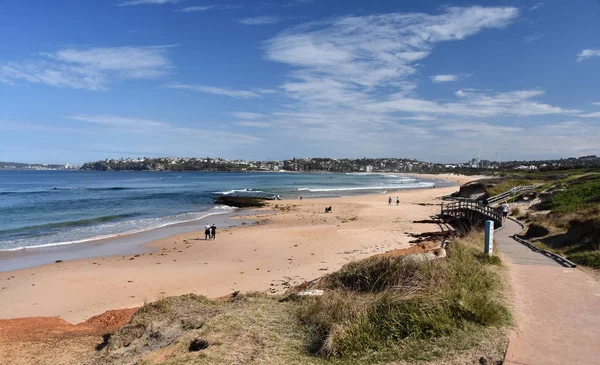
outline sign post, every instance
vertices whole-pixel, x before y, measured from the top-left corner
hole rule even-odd
[[[484,252],[490,256],[493,256],[493,241],[494,225],[494,221],[488,219],[485,223],[485,243]]]

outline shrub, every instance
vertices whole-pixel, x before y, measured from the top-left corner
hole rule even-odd
[[[455,334],[465,329],[499,326],[509,323],[510,313],[504,304],[503,295],[504,281],[498,267],[489,260],[482,260],[483,233],[473,233],[465,238],[451,243],[447,259],[415,263],[408,260],[378,257],[346,265],[337,273],[326,279],[326,286],[334,290],[320,297],[308,299],[299,309],[299,318],[308,330],[311,340],[311,350],[329,356],[347,356],[381,350],[400,341],[408,339],[426,340]]]
[[[522,213],[520,208],[518,207],[513,207],[512,209],[511,207],[510,214],[513,216],[517,217],[521,216]]]
[[[600,251],[589,251],[587,252],[580,252],[572,254],[567,255],[567,259],[568,259],[578,264],[590,267],[596,269],[600,269]]]

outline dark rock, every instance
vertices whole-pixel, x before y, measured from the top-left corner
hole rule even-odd
[[[214,201],[215,204],[224,205],[241,208],[262,207],[266,206],[266,199],[259,197],[251,197],[229,196],[218,196]]]

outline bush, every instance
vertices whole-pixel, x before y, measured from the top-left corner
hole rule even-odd
[[[499,268],[490,261],[481,260],[483,233],[474,233],[463,239],[451,243],[447,259],[416,263],[398,258],[377,257],[344,266],[339,272],[325,279],[325,285],[333,290],[320,297],[308,299],[299,309],[299,318],[308,330],[313,351],[329,356],[350,356],[381,350],[407,339],[423,340],[456,334],[466,329],[475,329],[487,326],[501,326],[510,322],[510,314],[504,303],[503,295],[504,281]]]
[[[576,180],[565,189],[557,192],[550,196],[549,199],[541,204],[541,208],[547,210],[551,210],[554,212],[573,212],[595,203],[597,199],[600,199],[600,180],[589,180],[584,178]]]
[[[589,251],[587,252],[580,252],[568,255],[567,254],[567,259],[568,259],[578,264],[590,267],[596,269],[600,269],[600,251]]]
[[[520,208],[518,207],[512,207],[510,211],[511,216],[517,217],[521,216],[522,213]]]

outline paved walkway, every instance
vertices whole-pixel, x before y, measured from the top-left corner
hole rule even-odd
[[[600,364],[600,282],[579,269],[565,268],[546,256],[534,252],[510,237],[521,230],[515,222],[507,220],[503,228],[495,232],[495,240],[497,247],[504,256],[509,266],[515,298],[515,315],[518,328],[511,336],[504,364],[509,365]]]

